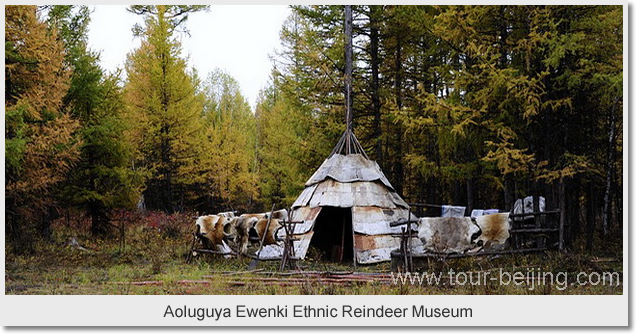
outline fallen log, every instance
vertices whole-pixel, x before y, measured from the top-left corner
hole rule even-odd
[[[232,271],[220,272],[220,275],[225,276],[240,275],[260,272],[265,270],[262,268],[260,269],[249,270],[243,271]]]
[[[137,286],[152,285],[163,285],[163,282],[161,281],[140,281],[136,282],[108,282],[108,284],[125,285],[133,285]]]
[[[177,284],[184,285],[196,284],[209,285],[213,283],[212,281],[202,280],[181,280],[176,282]]]
[[[325,283],[323,282],[317,282],[319,281],[311,282],[304,281],[292,282],[258,282],[242,281],[228,281],[227,284],[237,286],[247,286],[257,284],[263,286],[292,286],[313,285],[316,283]],[[346,281],[340,281],[336,282],[326,282],[330,284],[347,285],[353,285],[354,282]]]

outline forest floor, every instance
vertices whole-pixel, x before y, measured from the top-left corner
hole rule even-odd
[[[199,294],[209,295],[302,294],[315,295],[330,294],[371,295],[413,294],[427,295],[432,294],[479,295],[502,294],[526,295],[549,294],[622,294],[623,262],[621,250],[605,247],[603,252],[589,253],[574,249],[566,253],[551,251],[533,254],[520,254],[441,260],[415,264],[419,275],[427,273],[426,278],[419,280],[422,276],[399,277],[397,273],[392,273],[390,263],[359,265],[332,263],[321,259],[320,253],[311,248],[307,258],[298,263],[304,275],[294,272],[278,272],[279,261],[260,261],[256,270],[247,271],[252,258],[224,258],[214,255],[201,254],[189,264],[185,262],[191,239],[186,232],[169,235],[153,229],[139,228],[127,232],[124,248],[117,237],[101,240],[79,236],[69,229],[57,228],[50,242],[39,242],[34,254],[17,256],[5,250],[5,294],[66,295],[150,295],[159,294],[176,295]],[[70,246],[74,234],[82,248]]]

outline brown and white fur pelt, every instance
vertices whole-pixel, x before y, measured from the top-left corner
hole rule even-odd
[[[285,219],[287,214],[286,210],[280,210],[273,213],[244,214],[231,220],[231,224],[235,231],[234,239],[240,254],[246,254],[250,239],[250,232],[260,240],[264,237],[263,246],[267,245],[276,244],[276,232],[281,226],[279,223],[280,220]],[[270,220],[269,228],[267,228],[268,221]],[[270,215],[273,217],[270,219]],[[280,217],[280,219],[274,217]]]
[[[476,223],[482,232],[476,240],[477,242],[482,241],[484,251],[492,249],[498,250],[504,248],[510,236],[509,229],[510,231],[509,213],[499,213],[495,214],[487,215],[476,217]]]
[[[236,232],[234,238],[234,240],[240,254],[246,254],[249,241],[249,232],[259,220],[259,218],[254,216],[248,215],[242,215],[232,219],[231,223],[234,228]]]
[[[217,215],[225,217],[226,219],[230,219],[235,217],[235,212],[233,211],[229,211],[225,212],[222,212],[217,214]]]
[[[266,214],[265,218],[269,218],[271,216],[272,219],[277,219],[281,221],[288,221],[288,211],[285,209],[280,209],[282,210],[278,210],[271,212],[266,213]]]
[[[223,212],[216,214],[218,215],[226,218],[223,223],[224,235],[227,238],[232,239],[235,237],[236,231],[232,222],[236,217],[235,216],[235,212],[233,211],[229,211],[227,212]]]
[[[221,252],[228,253],[232,251],[223,239],[224,235],[224,227],[226,219],[225,217],[217,215],[198,216],[196,223],[197,227],[197,236],[199,236],[203,242],[205,248],[212,249],[216,249]],[[227,254],[223,256],[229,259],[230,255]]]
[[[255,213],[251,214],[242,214],[238,217],[245,218],[250,218],[254,217],[258,219],[266,218],[267,217],[267,213]]]
[[[254,227],[258,236],[259,240],[263,240],[263,235],[264,237],[263,246],[269,245],[276,244],[276,233],[280,227],[282,227],[279,223],[279,219],[272,218],[270,222],[269,227],[267,225],[269,218],[265,218],[258,220]]]

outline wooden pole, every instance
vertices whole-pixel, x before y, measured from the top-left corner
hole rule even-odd
[[[409,208],[408,220],[409,222],[407,225],[407,237],[405,245],[405,249],[407,262],[407,268],[408,272],[412,272],[413,270],[412,256],[410,246],[411,231],[412,233],[410,219],[411,221],[411,213]]]
[[[345,36],[345,95],[346,117],[346,132],[352,132],[352,107],[353,103],[352,98],[352,57],[353,53],[352,48],[352,12],[351,5],[345,5],[345,20],[344,24]],[[351,154],[351,149],[350,136],[346,136],[346,145],[345,154]]]
[[[560,213],[559,226],[559,251],[564,251],[564,234],[566,214],[565,205],[565,182],[562,176],[559,181],[558,189],[559,195],[559,209]]]
[[[352,58],[353,54],[352,43],[352,10],[351,5],[345,5],[345,20],[344,24],[345,46],[345,94],[346,116],[346,122],[348,135],[346,137],[346,154],[351,154],[352,120],[352,107],[353,103],[352,98]],[[353,226],[353,211],[351,208],[351,226],[353,243],[353,261],[354,267],[357,267],[355,241],[355,232]]]
[[[256,268],[260,259],[260,253],[263,247],[264,241],[267,235],[271,221],[272,215],[273,212],[276,204],[274,203],[271,210],[270,211],[265,230],[262,237],[261,238],[258,250],[256,254],[256,258],[251,262],[249,266],[249,270],[252,270]]]

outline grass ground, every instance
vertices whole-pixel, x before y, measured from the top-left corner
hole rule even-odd
[[[622,254],[614,252],[599,253],[595,256],[553,252],[522,255],[504,255],[496,257],[476,257],[416,264],[419,270],[443,274],[442,284],[418,284],[392,284],[390,263],[360,266],[354,269],[351,265],[325,262],[320,259],[320,254],[311,249],[308,258],[300,263],[301,268],[308,271],[333,272],[353,271],[363,273],[378,273],[382,279],[345,282],[316,279],[290,280],[274,273],[278,268],[279,262],[259,262],[259,272],[246,272],[251,259],[225,259],[217,256],[201,255],[189,264],[184,263],[191,238],[186,232],[167,234],[157,229],[144,227],[130,228],[126,234],[126,246],[122,248],[117,238],[97,240],[78,234],[76,230],[57,226],[51,242],[40,242],[35,254],[18,256],[5,251],[5,294],[69,295],[167,294],[172,295],[199,294],[313,294],[383,295],[400,294],[457,294],[461,295],[484,294],[623,294],[623,286],[616,281],[622,279]],[[494,278],[503,273],[523,273],[525,279],[512,280],[506,276],[474,284],[456,273],[455,279],[447,277],[450,270],[475,275],[483,275],[487,272]],[[530,276],[546,273],[564,273],[551,281],[527,280]],[[593,284],[579,285],[576,276],[582,272],[589,276]],[[89,250],[83,250],[67,245],[71,236],[77,237],[80,244]],[[612,282],[601,282],[599,273],[616,273]],[[564,286],[566,276],[568,287]]]

